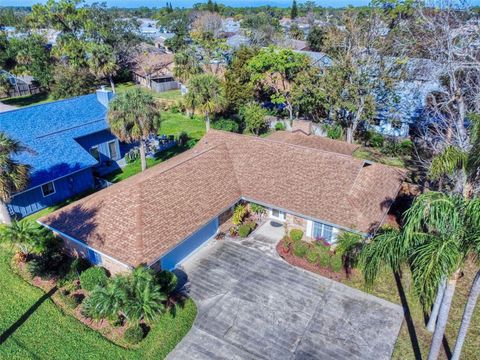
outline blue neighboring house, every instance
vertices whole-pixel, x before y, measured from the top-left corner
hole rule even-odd
[[[0,114],[0,130],[28,147],[30,151],[17,156],[17,160],[32,167],[28,188],[14,195],[9,205],[11,215],[20,218],[36,212],[44,208],[61,202],[76,195],[93,189],[95,185],[94,173],[96,168],[112,163],[121,158],[120,145],[118,139],[110,132],[106,118],[109,102],[113,95],[109,90],[101,89],[94,94],[8,111]]]

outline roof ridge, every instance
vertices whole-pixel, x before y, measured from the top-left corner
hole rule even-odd
[[[237,175],[237,171],[235,167],[233,159],[231,155],[230,150],[227,143],[225,142],[223,142],[218,146],[223,145],[226,149],[227,155],[229,160],[231,163],[233,170],[233,176],[238,187],[240,193],[243,197],[243,192],[239,179]]]
[[[138,256],[137,263],[141,263],[141,259],[139,262],[138,260],[143,258],[144,251],[143,230],[142,217],[143,219],[143,197],[142,199],[143,191],[142,186],[144,182],[139,182],[135,187],[138,192],[137,196],[139,197],[139,202],[135,210],[135,238],[136,236],[135,243],[135,247],[137,250],[137,254],[134,255]]]
[[[43,138],[57,134],[74,129],[78,128],[95,123],[103,121],[106,121],[105,117],[97,119],[87,122],[67,128],[63,128],[63,129],[37,136],[35,139],[39,139]],[[80,137],[84,137],[85,135],[84,136],[80,136]]]
[[[249,136],[249,138],[253,140],[260,141],[275,143],[293,147],[302,149],[306,149],[324,153],[338,155],[338,156],[345,157],[358,160],[362,160],[364,159],[357,158],[351,155],[344,154],[326,150],[322,149],[314,148],[306,146],[284,142],[278,140],[274,140],[267,138],[263,138],[259,137]],[[231,136],[241,137],[246,135],[231,132],[218,130],[215,129],[211,129],[210,132],[215,132],[228,134]]]

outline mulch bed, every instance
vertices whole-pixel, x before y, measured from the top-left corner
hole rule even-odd
[[[325,268],[321,267],[317,264],[311,263],[304,258],[297,257],[293,254],[291,249],[286,253],[283,246],[283,239],[276,246],[277,254],[290,264],[320,275],[336,281],[341,281],[347,279],[346,271],[342,270],[341,272],[334,272],[329,268]]]
[[[93,330],[97,331],[111,341],[122,347],[129,348],[134,348],[137,346],[124,343],[123,336],[127,326],[114,327],[106,320],[96,321],[86,317],[81,313],[82,305],[78,305],[75,309],[69,308],[62,300],[60,294],[61,288],[52,293],[51,299],[63,312],[73,316],[78,320]],[[55,279],[44,280],[37,276],[31,277],[26,268],[27,264],[24,262],[18,262],[14,260],[12,262],[12,268],[26,281],[32,285],[41,289],[47,293],[53,290],[57,285]],[[89,293],[82,289],[77,289],[70,294],[73,295],[81,295],[85,296]]]

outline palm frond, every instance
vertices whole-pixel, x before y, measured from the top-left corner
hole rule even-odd
[[[463,253],[456,238],[444,238],[437,236],[430,236],[428,241],[416,247],[411,254],[410,259],[415,290],[423,305],[426,309],[430,308],[435,298],[438,287],[443,278],[448,277],[456,271],[460,265],[463,258]]]
[[[468,156],[468,152],[462,150],[455,146],[447,146],[442,153],[438,154],[433,160],[430,168],[429,175],[432,179],[437,180],[446,175],[452,175],[455,171],[460,170],[465,170],[466,168]]]
[[[390,228],[379,232],[369,243],[364,246],[360,255],[359,263],[363,273],[365,281],[368,285],[372,285],[383,267],[388,267],[393,271],[397,271],[400,269],[401,265],[407,258],[409,249],[405,245],[404,239],[401,232],[396,229]]]

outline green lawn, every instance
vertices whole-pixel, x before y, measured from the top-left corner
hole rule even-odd
[[[141,165],[140,158],[134,162],[129,164],[123,168],[110,174],[102,177],[109,181],[115,183],[123,180],[137,174],[141,172]],[[172,157],[186,150],[185,149],[177,146],[162,152],[155,158],[147,158],[147,167],[151,167]]]
[[[355,157],[380,163],[387,165],[399,167],[404,167],[404,168],[408,167],[408,159],[405,157],[394,157],[385,155],[376,149],[367,147],[360,147],[354,154]]]
[[[18,107],[22,107],[40,104],[55,101],[52,96],[48,93],[42,93],[40,94],[31,95],[19,96],[21,97],[8,98],[0,100],[4,104]],[[175,101],[181,99],[182,97],[180,90],[172,90],[161,93],[156,93],[144,88],[146,91],[150,91],[154,97],[159,98],[157,99],[171,100]],[[121,93],[136,86],[133,82],[127,82],[125,83],[120,83],[115,85],[116,92]]]
[[[182,97],[180,90],[171,90],[159,93],[150,90],[143,87],[141,88],[149,92],[156,98],[167,100],[173,100],[175,101],[181,99]],[[121,93],[133,88],[136,86],[133,82],[127,82],[125,83],[121,83],[115,86],[116,92],[117,93]]]
[[[367,288],[361,276],[357,274],[350,279],[342,282],[348,285],[397,304],[403,304],[404,309],[408,309],[405,320],[396,343],[392,359],[396,360],[415,359],[427,359],[431,336],[426,328],[422,308],[413,291],[413,285],[410,271],[404,270],[400,288],[391,272],[383,272],[372,288]],[[469,289],[475,275],[477,268],[473,263],[466,267],[464,276],[458,283],[450,314],[445,337],[447,344],[453,352],[454,345]],[[480,358],[480,306],[477,305],[462,353],[462,359],[475,360]],[[440,359],[447,359],[443,347]]]
[[[22,107],[40,104],[49,102],[54,101],[53,97],[47,93],[40,93],[42,94],[29,95],[11,98],[4,99],[0,100],[4,104],[13,106]]]
[[[99,333],[88,328],[74,318],[63,313],[46,295],[43,291],[29,284],[11,270],[10,265],[12,251],[4,246],[0,246],[0,290],[0,355],[1,359],[71,359],[75,358],[88,359],[162,359],[170,352],[189,330],[196,316],[196,307],[192,300],[187,301],[184,308],[180,308],[174,318],[169,314],[164,315],[152,328],[148,335],[140,344],[138,349],[132,350],[127,350],[115,345],[103,337]]]

